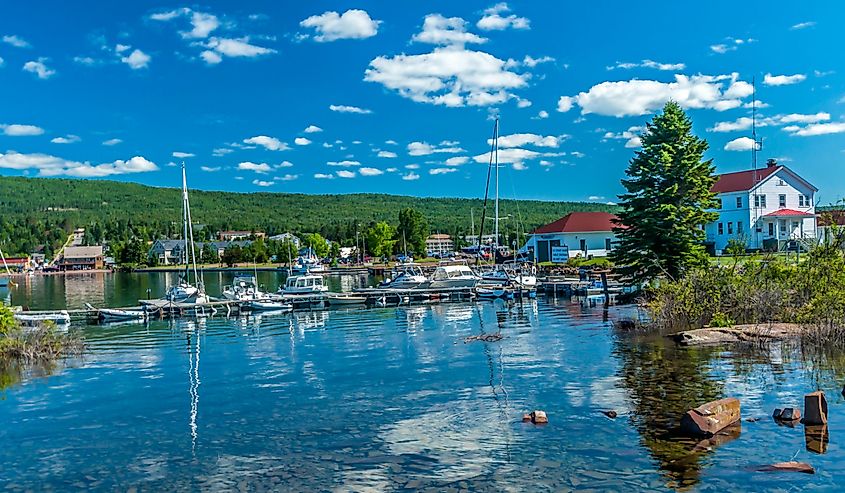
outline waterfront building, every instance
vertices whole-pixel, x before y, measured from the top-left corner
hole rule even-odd
[[[444,234],[431,234],[426,240],[426,249],[429,254],[442,254],[454,251],[454,243],[450,235]]]
[[[158,258],[158,265],[184,265],[187,257],[184,249],[185,245],[184,240],[157,239],[152,245],[148,253],[148,258]],[[242,241],[217,241],[208,243],[217,251],[218,257],[221,257],[227,248],[237,245],[243,248],[251,244],[251,240],[244,240]],[[201,242],[195,242],[194,246],[197,256],[200,256],[205,244]]]
[[[70,270],[87,270],[102,269],[104,265],[103,246],[99,245],[93,246],[70,246],[65,248],[58,265],[61,270],[69,271]]]
[[[777,251],[785,249],[790,242],[801,242],[816,239],[816,220],[814,196],[818,189],[787,167],[770,160],[764,168],[717,175],[717,180],[711,190],[717,194],[717,208],[712,211],[719,213],[718,219],[704,226],[707,245],[713,253],[720,255],[732,240],[739,241],[750,250],[764,250]]]
[[[613,230],[616,225],[617,215],[605,212],[573,212],[551,223],[541,226],[530,233],[522,252],[529,252],[529,257],[538,262],[564,262],[569,258],[579,256],[590,256],[605,257],[611,252],[617,240]]]
[[[219,231],[218,234],[218,240],[223,241],[227,241],[244,240],[255,237],[255,239],[264,238],[266,237],[266,233],[259,231]]]
[[[299,237],[290,233],[281,233],[283,234],[274,235],[267,238],[268,240],[277,241],[281,242],[288,241],[293,244],[296,249],[300,248],[301,241]]]

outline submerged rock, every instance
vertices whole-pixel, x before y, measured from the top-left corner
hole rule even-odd
[[[755,342],[790,339],[799,337],[807,330],[799,324],[774,323],[772,324],[748,324],[722,328],[709,327],[679,332],[666,336],[683,346],[697,346],[747,342]]]
[[[616,411],[612,410],[607,410],[609,411],[602,411],[603,414],[609,418],[614,419],[618,416],[618,413]]]
[[[789,407],[781,410],[776,408],[773,414],[774,419],[781,421],[790,422],[794,422],[799,420],[801,416],[800,411],[796,408]]]
[[[787,462],[782,462],[768,465],[758,466],[755,470],[759,472],[796,472],[801,473],[814,474],[815,472],[814,468],[809,464],[795,461],[789,461]]]

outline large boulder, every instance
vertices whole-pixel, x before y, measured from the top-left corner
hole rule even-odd
[[[681,428],[683,432],[695,436],[712,436],[728,426],[739,421],[741,417],[740,401],[735,398],[727,398],[706,403],[696,408],[690,410],[681,418]]]

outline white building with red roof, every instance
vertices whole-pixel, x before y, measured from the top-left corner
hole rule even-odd
[[[787,167],[770,160],[765,168],[717,175],[717,180],[711,190],[717,194],[718,207],[714,210],[720,215],[717,220],[705,226],[706,240],[714,249],[716,254],[721,254],[732,238],[741,241],[750,249],[779,250],[791,240],[816,238],[816,220],[814,196],[818,189]]]
[[[605,212],[572,212],[564,217],[536,229],[530,233],[527,242],[521,251],[533,252],[533,257],[537,262],[562,261],[566,258],[580,256],[607,256],[617,241],[613,229],[616,225],[617,215]],[[562,252],[566,252],[566,257],[561,256]]]

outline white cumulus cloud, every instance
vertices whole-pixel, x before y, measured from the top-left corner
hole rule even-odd
[[[172,157],[177,158],[190,158],[195,156],[195,154],[178,151],[174,151],[173,153],[172,151]]]
[[[466,27],[466,21],[459,17],[446,18],[440,14],[430,14],[425,17],[423,25],[422,31],[413,36],[412,40],[416,42],[439,45],[454,46],[462,46],[468,43],[478,44],[485,43],[487,39],[472,33],[467,32]]]
[[[464,152],[464,149],[460,147],[455,142],[444,141],[437,145],[433,145],[426,142],[415,141],[408,144],[407,146],[408,154],[412,156],[420,156],[441,153],[454,154]]]
[[[273,151],[282,151],[289,150],[290,148],[287,143],[283,142],[276,138],[263,135],[253,137],[242,140],[244,144],[249,144],[258,145]]]
[[[736,87],[738,74],[713,76],[709,75],[699,75],[689,76],[677,74],[673,82],[634,79],[625,81],[607,81],[598,84],[572,98],[581,108],[581,114],[595,113],[603,115],[620,117],[627,116],[637,116],[655,112],[670,100],[676,101],[683,107],[697,109],[704,108],[722,111],[742,106],[740,94],[744,94],[744,86]],[[728,88],[724,87],[727,82]]]
[[[352,160],[344,160],[342,161],[330,161],[326,163],[326,164],[330,166],[349,167],[355,166],[359,166],[362,164],[358,161]]]
[[[44,129],[35,125],[21,124],[0,124],[0,130],[2,130],[4,135],[11,136],[35,136],[44,134]]]
[[[20,37],[16,35],[5,35],[1,38],[3,42],[15,47],[20,48],[27,48],[32,47],[27,41]]]
[[[605,67],[608,69],[606,70],[622,69],[645,68],[651,68],[663,71],[675,71],[684,70],[687,66],[683,63],[662,63],[647,59],[645,59],[640,62],[618,62],[614,65]]]
[[[49,59],[42,57],[35,61],[30,61],[26,62],[23,66],[23,70],[32,73],[36,74],[38,78],[43,79],[47,79],[56,74],[55,70],[49,68],[45,63]]]
[[[127,56],[121,58],[121,62],[122,62],[130,66],[134,70],[142,69],[143,68],[147,68],[151,60],[150,56],[139,49],[135,49]]]
[[[113,138],[102,142],[102,145],[107,146],[113,146],[119,144],[123,142],[122,139],[117,138]]]
[[[257,163],[246,161],[247,162],[242,162],[237,165],[238,170],[252,171],[261,174],[265,174],[271,172],[272,168],[269,164],[265,163]]]
[[[350,178],[355,178],[356,174],[354,171],[345,170],[341,170],[336,172],[336,175],[341,178],[352,179]]]
[[[754,140],[748,137],[741,137],[728,142],[724,147],[724,149],[730,151],[745,151],[752,150],[755,146]]]
[[[361,176],[375,176],[380,175],[384,173],[384,171],[380,169],[369,167],[363,167],[359,169],[359,172]]]
[[[366,11],[357,9],[350,9],[342,14],[332,11],[327,11],[322,14],[311,16],[300,22],[301,27],[313,28],[315,32],[313,39],[318,42],[329,42],[344,39],[365,39],[375,36],[378,32],[378,28],[382,21],[372,19]]]
[[[316,133],[323,132],[323,129],[315,125],[310,125],[304,129],[304,133]]]
[[[60,144],[70,144],[78,142],[81,140],[79,136],[70,134],[64,136],[56,137],[51,139],[51,143]]]
[[[501,2],[485,10],[484,15],[476,24],[478,28],[486,31],[495,30],[502,30],[510,28],[517,29],[530,29],[530,21],[524,17],[519,17],[514,14],[504,15],[511,11],[507,3]]]
[[[312,176],[316,179],[333,179],[335,175],[331,174],[317,173]]]
[[[450,167],[446,168],[433,168],[429,170],[429,174],[432,175],[438,175],[450,173],[457,171],[457,168],[453,167]]]
[[[371,114],[372,112],[371,110],[358,107],[354,106],[342,105],[330,105],[329,109],[334,112],[348,113],[367,114]]]
[[[408,181],[412,181],[420,179],[420,175],[412,171],[408,173],[403,175],[402,176],[402,180]]]
[[[274,185],[276,183],[273,181],[267,181],[255,179],[252,182],[254,185],[262,187],[269,187]]]
[[[396,158],[399,156],[394,152],[382,150],[378,152],[377,156],[383,158]]]
[[[551,147],[556,148],[560,146],[561,138],[554,136],[546,136],[530,133],[518,133],[515,134],[500,136],[498,140],[498,144],[500,148],[505,148],[520,147],[526,145],[531,145],[541,147]],[[493,141],[491,138],[487,140],[488,145],[492,145]]]
[[[301,146],[305,146],[309,145],[313,142],[312,141],[306,138],[302,137],[298,137],[294,139],[294,143],[297,145]]]
[[[5,154],[0,154],[0,168],[20,170],[26,170],[30,169],[37,170],[40,176],[102,177],[134,173],[155,171],[159,169],[154,163],[141,156],[135,156],[128,160],[119,160],[98,164],[68,160],[58,157],[40,153],[26,154],[9,151]]]
[[[765,74],[763,84],[770,86],[779,86],[796,84],[801,82],[806,79],[806,75],[802,74],[784,75],[773,75],[770,73]]]

